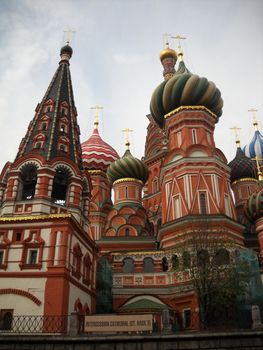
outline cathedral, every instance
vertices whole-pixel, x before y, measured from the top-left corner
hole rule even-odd
[[[222,114],[223,102],[220,92],[215,83],[191,73],[185,65],[182,50],[176,52],[167,45],[160,55],[164,79],[152,93],[144,155],[140,160],[131,154],[129,138],[125,142],[126,152],[121,156],[101,138],[97,118],[91,136],[81,144],[77,115],[69,67],[73,49],[67,44],[60,50],[60,62],[41,102],[36,106],[35,113],[21,141],[14,161],[6,163],[0,175],[0,320],[15,315],[65,316],[75,312],[81,315],[151,313],[160,324],[162,310],[169,310],[180,315],[185,328],[196,328],[192,315],[198,313],[198,301],[189,279],[189,262],[191,258],[191,247],[187,245],[203,223],[216,236],[224,235],[226,248],[220,251],[227,264],[232,262],[235,251],[251,249],[261,259],[263,255],[263,205],[262,172],[263,138],[255,121],[255,136],[242,150],[238,139],[236,157],[228,164],[224,154],[216,146],[214,140],[214,129]]]

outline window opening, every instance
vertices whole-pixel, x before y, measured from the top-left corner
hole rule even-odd
[[[0,265],[2,265],[4,260],[4,252],[2,249],[0,252]]]
[[[65,169],[58,169],[56,172],[53,183],[53,188],[51,196],[54,200],[55,203],[61,205],[65,205],[67,192],[68,186],[69,176]]]
[[[162,260],[162,271],[166,272],[167,270],[168,272],[168,268],[169,266],[168,261],[166,257],[163,257]]]
[[[12,322],[13,314],[13,310],[1,310],[0,317],[0,329],[3,330],[11,330],[12,328]]]
[[[197,133],[196,129],[192,129],[192,140],[193,144],[197,144]]]
[[[29,253],[28,264],[32,265],[37,263],[37,250],[29,250]]]
[[[132,258],[125,258],[123,261],[123,272],[126,273],[133,273],[134,271],[134,262]]]
[[[189,328],[191,325],[191,311],[190,309],[186,309],[184,310],[183,311],[183,328]]]
[[[143,272],[150,273],[154,272],[154,263],[152,258],[148,257],[144,259],[143,262]]]
[[[129,235],[129,228],[125,228],[125,236],[128,237]]]
[[[172,267],[174,270],[178,269],[179,265],[179,260],[177,255],[173,255],[171,261],[172,259]]]
[[[24,170],[23,170],[21,175],[23,187],[22,192],[22,200],[29,200],[33,198],[34,198],[36,182],[37,182],[37,170],[35,166],[29,165],[30,166],[25,166]]]
[[[199,197],[200,203],[200,214],[207,214],[206,203],[206,197],[204,193],[200,193]]]

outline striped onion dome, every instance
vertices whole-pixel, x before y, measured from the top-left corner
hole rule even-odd
[[[257,179],[257,170],[255,162],[246,156],[240,147],[238,147],[237,150],[235,158],[228,164],[231,170],[230,175],[230,182],[232,183],[235,181],[246,178],[252,178]]]
[[[244,207],[244,212],[247,218],[252,222],[262,217],[263,217],[263,188],[262,188],[257,192],[253,193],[248,199]]]
[[[243,149],[244,152],[246,156],[251,158],[255,158],[257,156],[261,161],[263,158],[263,137],[259,131],[260,130],[256,130],[254,136],[249,144],[246,145]]]
[[[163,128],[164,119],[164,115],[181,106],[205,106],[219,118],[222,113],[223,102],[220,91],[213,82],[209,81],[205,78],[201,78],[197,75],[191,73],[186,67],[183,61],[181,59],[177,72],[168,80],[163,81],[154,91],[151,99],[150,106],[151,114],[159,126]]]
[[[110,165],[107,171],[107,176],[110,182],[114,182],[117,180],[124,178],[134,178],[140,180],[144,183],[147,181],[149,175],[147,166],[140,160],[132,156],[129,149],[127,149],[124,154],[122,158],[118,159],[113,163]]]
[[[103,141],[99,134],[99,130],[95,127],[92,134],[89,139],[81,144],[82,152],[83,165],[85,169],[92,170],[99,170],[106,171],[109,165],[120,157],[117,153],[110,145]]]

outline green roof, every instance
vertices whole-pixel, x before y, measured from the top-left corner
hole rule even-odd
[[[170,310],[170,307],[164,304],[161,304],[148,299],[140,299],[140,300],[133,302],[130,303],[119,308],[121,309],[118,310],[122,311],[136,309],[156,309],[160,310],[161,309],[165,309],[169,308]]]

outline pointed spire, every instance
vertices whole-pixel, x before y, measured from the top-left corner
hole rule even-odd
[[[171,38],[176,40],[177,42],[177,50],[178,58],[179,62],[183,61],[183,53],[181,45],[181,40],[185,40],[187,38],[179,35],[177,35],[174,37],[172,36]]]
[[[76,118],[77,114],[74,99],[70,72],[69,67],[69,61],[73,52],[72,48],[67,44],[60,49],[61,60],[57,69],[40,104],[38,104],[34,118],[30,123],[27,132],[20,145],[17,158],[31,154],[38,154],[48,161],[52,160],[56,157],[61,157],[69,159],[82,168],[81,150],[79,137],[80,133]]]

